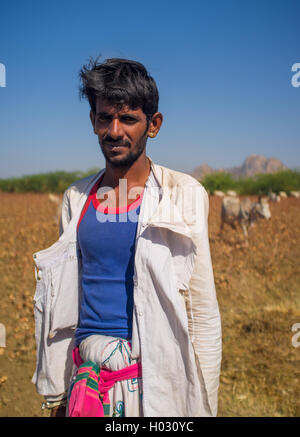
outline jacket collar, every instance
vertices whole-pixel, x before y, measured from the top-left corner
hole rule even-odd
[[[161,198],[156,209],[150,213],[150,218],[146,221],[149,226],[165,228],[191,239],[192,237],[190,229],[185,222],[182,215],[173,198],[177,185],[172,171],[160,165],[154,163],[151,158],[147,156],[150,162],[151,169],[157,182],[156,191],[156,196],[158,191],[160,192]],[[84,192],[81,196],[79,202],[79,207],[77,211],[81,211],[90,191],[96,180],[98,180],[106,169],[102,169],[90,180]],[[150,192],[151,196],[153,193],[153,188]]]
[[[185,222],[182,215],[173,198],[174,192],[177,188],[176,181],[170,170],[162,166],[156,164],[148,157],[154,175],[159,185],[159,188],[162,196],[158,206],[148,221],[148,225],[170,229],[172,231],[191,239],[192,237],[190,229]]]

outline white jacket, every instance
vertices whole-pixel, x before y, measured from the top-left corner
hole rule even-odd
[[[136,238],[134,281],[134,302],[132,340],[132,357],[141,357],[143,377],[143,409],[145,417],[183,417],[216,416],[221,356],[221,323],[214,282],[209,245],[207,224],[209,205],[208,196],[203,186],[190,176],[155,164],[150,159],[153,178],[147,180],[142,200]],[[36,385],[37,391],[46,398],[57,397],[67,391],[73,370],[72,353],[75,330],[78,322],[81,288],[80,284],[81,262],[78,251],[76,225],[90,190],[95,182],[105,170],[97,174],[75,182],[64,192],[60,233],[60,239],[50,247],[34,254],[36,279],[35,308],[37,355],[36,369],[32,380]]]

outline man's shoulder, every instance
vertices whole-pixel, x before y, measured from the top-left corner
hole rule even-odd
[[[182,187],[191,186],[196,186],[204,188],[202,184],[190,174],[176,170],[163,166],[159,164],[155,164],[156,168],[160,170],[163,176],[162,179],[169,184],[174,186],[184,186]]]
[[[161,178],[163,186],[169,190],[170,199],[171,197],[176,205],[182,213],[182,216],[187,225],[191,227],[192,232],[199,233],[199,229],[203,226],[208,217],[209,207],[209,199],[207,191],[201,183],[192,176],[186,173],[168,168],[163,166],[157,165],[156,167],[156,171],[161,173]]]
[[[67,189],[66,189],[65,193],[67,196],[80,195],[86,191],[88,187],[92,182],[94,179],[96,182],[98,175],[99,177],[100,172],[99,172],[77,180],[71,183]]]

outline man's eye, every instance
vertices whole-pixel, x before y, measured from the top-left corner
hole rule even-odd
[[[127,123],[135,123],[136,121],[136,119],[131,117],[122,117],[122,121],[126,122]]]

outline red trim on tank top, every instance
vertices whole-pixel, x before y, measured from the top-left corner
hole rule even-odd
[[[100,212],[107,214],[118,214],[128,212],[132,210],[137,208],[141,203],[143,194],[143,191],[138,197],[135,201],[128,205],[121,207],[114,208],[114,207],[103,206],[99,201],[97,197],[97,193],[95,192],[92,197],[92,202],[95,209]]]
[[[122,207],[112,208],[114,207],[103,206],[99,201],[97,197],[97,191],[102,180],[104,176],[104,173],[96,182],[92,188],[90,192],[80,216],[77,226],[77,232],[79,227],[80,223],[84,216],[92,200],[94,208],[98,211],[107,214],[118,214],[128,212],[137,208],[141,204],[144,190],[142,192],[135,201],[128,205]]]
[[[103,178],[104,174],[103,172],[103,174],[95,183],[92,188],[86,201],[80,216],[79,220],[77,224],[77,232],[79,227],[79,226],[87,210],[92,199],[93,194],[97,192],[98,187]]]

